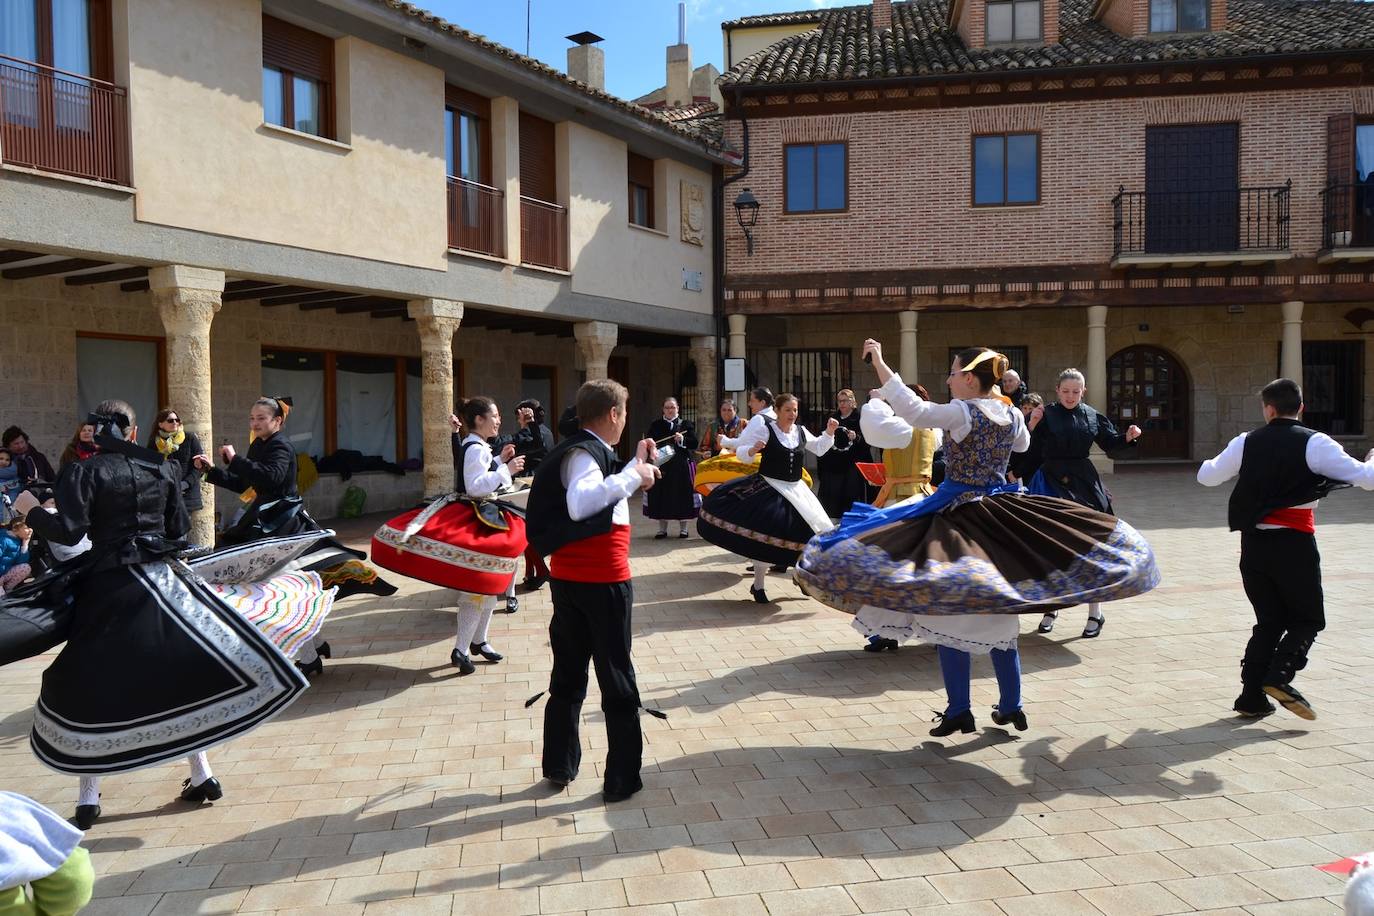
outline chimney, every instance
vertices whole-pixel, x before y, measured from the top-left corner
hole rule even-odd
[[[567,50],[567,72],[568,76],[598,90],[605,90],[604,60],[604,51],[595,45],[602,40],[602,37],[588,31],[566,36],[575,45]]]
[[[678,13],[678,44],[667,47],[667,75],[665,99],[666,106],[670,108],[690,105],[693,100],[690,84],[692,73],[690,48],[686,42],[685,29],[685,3],[680,2]]]
[[[892,29],[893,17],[891,0],[873,0],[872,9],[872,21],[874,30],[879,32]]]

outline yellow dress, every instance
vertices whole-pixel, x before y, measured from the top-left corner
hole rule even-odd
[[[716,487],[731,480],[757,473],[761,455],[761,451],[755,455],[752,463],[746,463],[738,459],[733,452],[727,449],[715,456],[697,464],[694,482],[695,491],[704,497]],[[803,470],[803,481],[808,487],[812,487],[812,480],[808,472]]]

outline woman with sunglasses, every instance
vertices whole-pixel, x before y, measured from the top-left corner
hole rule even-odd
[[[154,430],[146,447],[156,450],[167,462],[175,462],[180,469],[178,476],[184,505],[188,512],[194,512],[203,508],[203,498],[201,488],[202,473],[195,467],[193,460],[196,455],[202,454],[202,446],[195,434],[185,429],[177,411],[170,407],[164,407],[156,416]]]

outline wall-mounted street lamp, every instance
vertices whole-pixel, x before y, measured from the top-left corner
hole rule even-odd
[[[747,242],[747,253],[752,256],[753,248],[752,230],[756,223],[760,204],[749,188],[745,188],[735,199],[734,204],[738,223],[745,233]]]

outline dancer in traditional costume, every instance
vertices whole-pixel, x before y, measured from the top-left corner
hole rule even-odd
[[[735,417],[734,433],[721,429],[713,438],[718,453],[697,465],[694,483],[696,491],[704,498],[715,488],[726,482],[757,473],[757,462],[742,461],[737,454],[738,445],[747,430],[752,428],[754,436],[763,430],[764,421],[777,418],[773,408],[773,393],[767,387],[758,387],[751,391],[747,402],[751,412],[751,419],[746,423]],[[722,406],[722,418],[727,414]]]
[[[1202,464],[1196,478],[1205,486],[1217,486],[1233,478],[1238,478],[1228,503],[1229,530],[1241,532],[1240,573],[1257,620],[1241,663],[1242,691],[1232,707],[1244,717],[1259,718],[1276,711],[1266,694],[1295,714],[1309,720],[1317,718],[1312,705],[1292,683],[1297,671],[1304,669],[1315,638],[1325,625],[1320,559],[1315,537],[1315,510],[1320,500],[1339,481],[1374,491],[1374,450],[1359,463],[1328,435],[1302,426],[1303,401],[1301,388],[1294,380],[1278,379],[1265,386],[1260,393],[1265,426],[1232,439],[1222,453]]]
[[[1157,585],[1159,575],[1150,547],[1134,529],[1119,520],[1068,501],[1028,495],[1004,477],[1010,452],[1028,448],[1029,438],[1021,413],[996,394],[995,383],[1007,368],[1006,357],[985,348],[962,350],[953,361],[948,383],[954,402],[939,405],[918,398],[882,360],[881,344],[869,339],[864,346],[883,384],[881,392],[897,415],[914,427],[945,429],[946,478],[932,497],[879,511],[861,504],[849,512],[835,532],[811,539],[797,568],[797,579],[806,592],[824,603],[857,615],[854,625],[861,633],[901,640],[918,637],[937,644],[949,701],[932,736],[976,730],[969,699],[970,652],[991,653],[1001,696],[992,720],[1028,727],[1021,706],[1017,614],[1142,594]]]
[[[282,575],[319,537],[279,538],[213,553],[188,565],[175,558],[190,524],[181,500],[178,470],[155,451],[136,446],[135,414],[126,402],[103,401],[94,417],[100,454],[66,467],[56,487],[56,514],[33,510],[29,516],[36,531],[53,542],[72,546],[88,533],[93,547],[0,600],[0,665],[39,654],[66,640],[66,644],[43,675],[30,742],[40,761],[56,771],[82,777],[75,820],[85,830],[100,816],[99,777],[145,768],[186,756],[192,768],[180,798],[195,803],[221,798],[223,789],[211,772],[205,750],[253,729],[287,707],[309,684],[288,658],[300,645],[309,643],[330,610],[333,594],[311,573]]]
[[[837,410],[830,416],[839,422],[833,447],[818,459],[819,499],[831,519],[838,519],[854,502],[870,502],[873,497],[866,481],[857,468],[858,463],[872,463],[872,454],[861,427],[861,415],[853,390],[847,388],[837,392]]]
[[[942,441],[942,432],[937,429],[916,429],[896,415],[878,391],[872,391],[868,402],[861,410],[860,421],[865,440],[874,447],[882,449],[885,481],[874,503],[875,509],[921,499],[934,494],[932,483],[934,456]],[[894,639],[875,634],[870,637],[863,650],[871,652],[895,651],[900,644]],[[913,390],[924,400],[930,399],[923,386],[914,385]]]
[[[689,538],[688,523],[697,516],[700,500],[693,487],[693,466],[691,455],[698,445],[694,424],[682,418],[677,400],[671,397],[664,400],[661,417],[650,423],[646,436],[657,444],[673,446],[674,453],[660,468],[661,480],[645,494],[644,515],[659,521],[659,529],[655,539],[667,539],[669,522],[677,520],[679,528],[678,538]]]
[[[575,399],[581,430],[556,444],[535,476],[528,503],[530,540],[540,552],[550,556],[553,613],[548,632],[553,658],[543,730],[542,776],[561,788],[578,776],[581,760],[579,722],[588,684],[588,663],[594,663],[607,735],[607,755],[602,772],[605,802],[622,801],[641,789],[642,735],[638,718],[641,705],[631,655],[631,621],[633,593],[629,563],[630,519],[627,499],[638,490],[652,488],[657,476],[653,440],[638,442],[635,458],[627,463],[619,461],[614,450],[626,426],[628,390],[611,379],[584,382]],[[542,694],[525,703],[531,706]]]
[[[297,453],[281,432],[291,406],[287,398],[261,397],[250,408],[249,425],[252,438],[246,456],[237,455],[232,445],[224,444],[218,452],[225,467],[217,469],[207,455],[196,455],[190,460],[211,484],[239,494],[247,504],[239,518],[218,534],[219,547],[243,545],[268,537],[281,537],[324,530],[307,512],[297,486]],[[395,587],[377,575],[376,571],[362,562],[367,554],[346,547],[328,535],[318,539],[315,548],[302,569],[319,573],[326,587],[338,587],[336,601],[362,592],[384,597],[395,593]],[[323,672],[323,658],[333,657],[329,643],[322,640],[302,647],[296,662],[309,676]]]
[[[1140,428],[1133,425],[1120,434],[1109,419],[1082,401],[1086,390],[1084,377],[1078,369],[1069,368],[1060,373],[1056,388],[1057,401],[1031,414],[1034,425],[1031,447],[1020,470],[1031,493],[1068,499],[1106,514],[1114,514],[1110,496],[1088,455],[1094,443],[1110,454],[1132,447],[1142,434]],[[1097,638],[1106,622],[1099,601],[1089,604],[1089,616],[1082,634],[1083,638]],[[1038,627],[1040,633],[1050,633],[1058,616],[1057,610],[1044,615]]]
[[[387,569],[457,591],[457,633],[450,660],[463,676],[474,673],[473,652],[494,664],[503,658],[489,642],[489,625],[496,606],[513,583],[519,560],[527,545],[524,519],[510,506],[490,497],[511,486],[513,476],[523,471],[524,458],[515,454],[515,446],[508,443],[496,457],[487,441],[499,435],[501,416],[493,399],[474,396],[461,405],[461,426],[468,434],[460,434],[460,417],[451,415],[456,492],[387,522],[373,535],[372,560]]]
[[[797,424],[799,404],[794,395],[778,395],[773,404],[777,417],[755,425],[752,420],[736,443],[743,460],[762,450],[758,474],[718,486],[704,502],[698,520],[698,533],[708,542],[755,561],[751,594],[757,603],[769,603],[765,588],[765,563],[784,568],[795,563],[807,541],[815,534],[830,530],[834,525],[814,494],[802,481],[802,463],[805,450],[820,457],[832,447],[838,422],[831,417],[825,433],[816,437]]]

